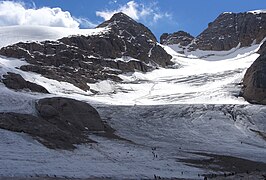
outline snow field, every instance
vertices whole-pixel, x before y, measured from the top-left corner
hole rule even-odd
[[[259,55],[256,52],[260,45],[254,45],[247,48],[237,48],[229,52],[195,52],[183,55],[179,54],[169,47],[164,47],[166,51],[172,54],[176,69],[166,69],[162,68],[146,73],[136,72],[119,76],[125,81],[118,83],[108,80],[88,85],[94,90],[100,91],[97,95],[83,91],[68,83],[48,79],[38,74],[19,70],[20,66],[27,63],[23,60],[0,57],[0,76],[12,72],[20,74],[27,80],[42,85],[52,94],[47,95],[22,91],[22,92],[10,90],[0,83],[0,112],[12,112],[32,114],[36,113],[34,109],[35,100],[46,97],[61,96],[78,99],[92,104],[99,112],[102,118],[116,130],[116,134],[133,142],[107,139],[93,135],[88,136],[99,143],[95,144],[79,145],[75,151],[60,151],[47,149],[26,134],[10,132],[5,130],[0,130],[0,176],[17,177],[27,177],[36,175],[83,178],[92,177],[105,177],[137,179],[144,178],[150,179],[156,175],[169,178],[174,177],[198,179],[198,174],[211,173],[213,171],[190,167],[184,163],[178,161],[178,159],[202,158],[206,157],[196,155],[192,152],[202,152],[232,156],[266,163],[266,141],[255,131],[266,132],[265,118],[266,110],[265,106],[251,105],[237,96],[240,90],[240,83],[246,70]],[[0,34],[1,40],[0,47],[20,41],[39,41],[48,39],[52,40],[74,34],[87,34],[102,33],[102,30],[75,30],[25,26],[0,28]]]

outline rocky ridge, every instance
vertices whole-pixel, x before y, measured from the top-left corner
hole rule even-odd
[[[48,78],[60,81],[68,82],[84,90],[89,90],[87,83],[93,83],[102,80],[110,79],[116,81],[122,80],[116,75],[127,72],[132,72],[136,70],[145,72],[158,66],[165,67],[171,64],[171,56],[165,52],[163,48],[157,44],[157,40],[150,30],[143,25],[135,21],[123,13],[117,13],[108,21],[107,21],[98,26],[110,28],[108,32],[97,35],[87,36],[75,36],[67,37],[54,41],[50,41],[26,43],[19,43],[5,47],[0,50],[0,54],[4,56],[16,58],[23,58],[31,65],[25,65],[21,67],[22,70],[39,73]]]
[[[266,13],[253,11],[254,12],[236,13],[223,13],[218,16],[213,22],[209,23],[207,28],[199,35],[193,39],[190,37],[188,41],[183,45],[182,44],[179,46],[190,51],[195,51],[196,49],[205,50],[220,51],[224,51],[229,50],[238,46],[243,47],[249,46],[253,44],[253,43],[257,44],[261,42],[266,36]],[[168,45],[171,44],[178,44],[179,41],[170,42],[167,40],[173,38],[176,39],[182,39],[184,33],[180,35],[180,33],[174,33],[168,36],[167,37],[164,33],[161,37],[161,42]]]
[[[110,27],[110,34],[114,35],[120,39],[119,42],[122,42],[122,45],[117,45],[120,49],[118,56],[127,56],[135,58],[140,60],[148,64],[157,64],[163,67],[167,66],[172,64],[171,60],[171,56],[165,52],[163,48],[157,44],[157,39],[149,29],[142,24],[135,21],[133,19],[122,13],[117,13],[109,20],[99,25],[98,27]],[[116,44],[114,43],[112,48],[116,48]]]
[[[181,46],[187,46],[193,41],[194,37],[188,33],[183,31],[177,31],[179,32],[169,33],[171,34],[166,33],[162,34],[160,38],[160,43],[166,45],[179,44]]]

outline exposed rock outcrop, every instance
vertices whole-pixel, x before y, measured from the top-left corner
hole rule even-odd
[[[98,27],[110,27],[110,34],[118,38],[115,42],[119,42],[123,44],[116,46],[121,50],[114,50],[120,54],[116,55],[120,57],[123,56],[129,56],[142,61],[148,64],[153,64],[155,63],[163,67],[172,64],[170,60],[171,60],[171,56],[165,52],[163,48],[158,45],[156,38],[149,29],[142,24],[138,23],[128,16],[122,13],[117,13],[109,20],[99,25]],[[113,48],[117,47],[113,45]]]
[[[171,64],[171,57],[163,48],[158,45],[155,37],[148,28],[132,19],[123,13],[117,13],[108,21],[103,23],[98,27],[105,27],[110,30],[101,34],[89,36],[75,36],[62,38],[57,41],[46,41],[38,43],[20,43],[2,48],[0,54],[8,57],[23,58],[31,65],[22,66],[21,69],[25,71],[32,71],[43,75],[48,78],[71,83],[84,90],[90,90],[86,83],[92,83],[101,80],[111,79],[115,81],[120,81],[121,79],[116,75],[126,72],[132,72],[136,70],[145,72],[158,66],[164,67]]]
[[[261,46],[258,52],[260,54],[266,53],[266,40]]]
[[[205,30],[198,36],[196,38],[193,45],[191,45],[190,50],[194,50],[198,48],[202,50],[213,50],[217,51],[228,50],[238,46],[239,42],[241,47],[249,46],[253,43],[260,43],[266,36],[266,13],[259,13],[248,12],[244,13],[224,13],[218,16],[218,18],[213,22],[209,24],[207,29]]]
[[[170,35],[166,33],[161,36],[161,43],[166,45],[179,44],[181,48],[185,48],[189,51],[194,51],[197,49],[203,50],[224,51],[229,50],[238,46],[243,47],[248,47],[254,43],[259,44],[266,36],[266,13],[253,11],[255,12],[235,13],[223,13],[218,16],[213,22],[209,23],[207,28],[199,35],[195,38],[188,34],[183,31],[171,34]]]
[[[248,101],[251,103],[264,104],[266,104],[266,52],[264,51],[260,56],[248,69],[245,74],[243,81],[243,86],[241,95]]]
[[[11,89],[18,90],[29,90],[33,92],[45,93],[49,93],[45,88],[39,85],[25,80],[21,75],[9,72],[7,73],[9,74],[3,75],[2,81],[6,86],[7,87]]]
[[[104,131],[104,125],[98,113],[93,107],[88,104],[87,103],[71,99],[70,99],[58,97],[56,98],[47,98],[39,100],[36,104],[36,108],[39,113],[40,116],[50,122],[58,126],[63,126],[64,123],[65,127],[66,128],[74,128],[79,131],[83,131],[87,130],[92,131]]]
[[[22,132],[26,133],[30,135],[41,143],[49,148],[58,149],[65,149],[69,150],[74,149],[76,144],[87,143],[95,142],[88,138],[88,133],[100,132],[110,134],[112,134],[114,130],[102,121],[97,111],[91,106],[87,103],[71,99],[58,97],[59,98],[48,98],[39,100],[36,104],[36,108],[38,112],[38,116],[29,115],[27,114],[5,113],[0,113],[0,128],[9,130],[17,132]]]
[[[165,33],[161,35],[160,39],[160,43],[164,45],[180,44],[182,46],[187,46],[193,41],[194,37],[188,33],[183,31],[177,31],[179,32],[175,32],[171,34]]]

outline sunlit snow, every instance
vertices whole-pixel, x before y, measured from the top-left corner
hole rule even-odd
[[[100,81],[89,86],[99,93],[95,94],[89,91],[84,91],[68,83],[49,79],[35,73],[22,71],[18,67],[27,64],[26,60],[0,57],[0,76],[10,72],[20,73],[26,80],[42,85],[52,94],[48,95],[23,91],[15,91],[7,88],[0,82],[0,112],[11,112],[35,114],[34,104],[37,99],[54,96],[63,96],[85,101],[96,107],[102,118],[116,130],[116,134],[131,141],[112,140],[93,135],[89,135],[97,144],[80,145],[75,151],[61,151],[48,149],[34,140],[26,134],[0,130],[0,176],[16,177],[43,176],[79,178],[110,177],[119,179],[126,178],[136,179],[145,178],[150,179],[157,175],[168,178],[175,177],[183,178],[202,179],[198,174],[211,173],[213,171],[191,167],[177,160],[179,159],[192,158],[206,158],[192,153],[201,152],[233,156],[266,163],[266,141],[254,131],[266,132],[265,122],[266,110],[265,106],[250,105],[242,98],[238,96],[241,88],[240,84],[246,70],[260,54],[256,53],[260,45],[254,45],[250,47],[242,48],[236,48],[226,52],[210,52],[196,51],[189,54],[180,54],[169,47],[163,46],[167,52],[173,56],[174,68],[160,68],[146,73],[138,72],[119,75],[124,80],[118,83],[110,80]],[[74,30],[62,28],[34,27],[26,26],[22,27],[10,27],[0,28],[0,47],[20,41],[28,41],[55,40],[64,36],[83,34],[91,35],[106,32],[106,29],[86,30]]]
[[[26,25],[24,26],[8,26],[0,27],[0,48],[9,45],[20,42],[45,41],[43,40],[55,40],[72,35],[94,35],[103,33],[108,32],[108,28],[86,29],[70,28],[56,27],[36,26],[32,26]]]

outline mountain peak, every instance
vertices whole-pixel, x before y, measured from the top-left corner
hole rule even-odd
[[[118,25],[118,23],[120,27],[122,25],[120,24],[125,24],[129,23],[138,24],[136,21],[127,15],[121,12],[117,13],[115,13],[110,19],[100,24],[98,27],[111,27],[115,25]]]
[[[97,28],[109,27],[110,29],[118,35],[121,36],[125,36],[125,32],[128,36],[129,35],[135,39],[135,38],[140,36],[144,36],[148,39],[154,42],[157,42],[157,40],[153,33],[145,26],[142,24],[137,22],[133,19],[127,15],[121,12],[120,12],[113,15],[110,20],[108,20],[97,26]]]
[[[241,13],[233,13],[229,12],[220,14],[213,22],[209,23],[207,28],[198,36],[196,38],[190,49],[191,50],[201,49],[202,50],[209,50],[220,51],[229,50],[236,47],[240,44],[240,47],[246,47],[251,45],[254,43],[259,43],[265,38],[266,34],[265,28],[266,26],[266,11],[262,10],[255,10],[257,11],[252,11]]]
[[[122,19],[129,20],[134,20],[132,18],[122,12],[117,12],[119,13],[116,13],[112,16],[110,20],[113,19],[120,19],[118,20]]]

